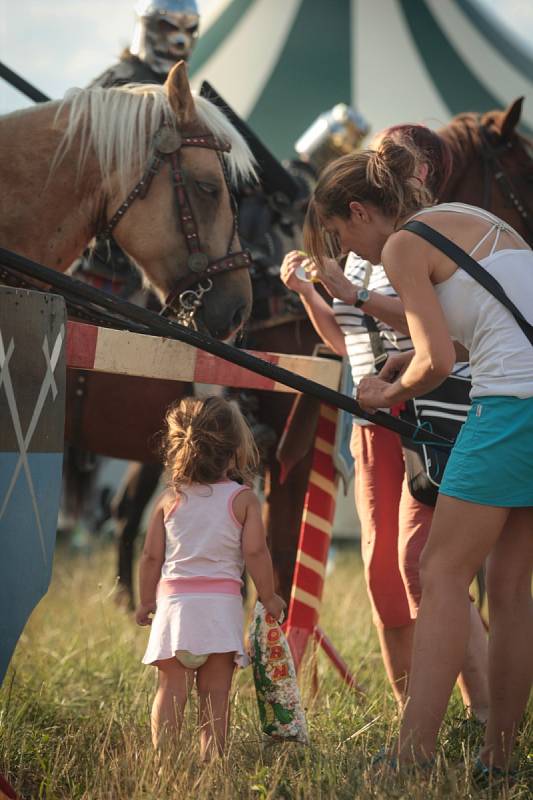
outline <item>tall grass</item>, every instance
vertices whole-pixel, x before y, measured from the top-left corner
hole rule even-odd
[[[310,746],[262,744],[250,670],[241,671],[235,682],[232,706],[232,724],[227,756],[203,768],[200,764],[194,708],[188,716],[181,737],[174,750],[159,759],[152,753],[149,731],[149,712],[154,690],[155,671],[139,663],[148,634],[114,604],[113,552],[107,545],[87,557],[74,556],[65,549],[58,551],[51,590],[36,610],[24,632],[0,694],[0,771],[8,777],[24,798],[84,800],[210,800],[214,799],[303,800],[370,798],[421,798],[531,797],[524,771],[533,746],[533,714],[529,714],[521,734],[518,758],[524,775],[513,789],[475,790],[468,777],[481,735],[477,727],[466,721],[459,699],[454,695],[443,727],[437,765],[430,774],[384,775],[369,766],[372,756],[395,735],[398,719],[384,676],[377,641],[371,621],[360,561],[355,551],[341,550],[326,586],[321,625],[355,672],[366,693],[362,698],[345,686],[324,655],[318,654],[319,694],[312,695],[312,659],[308,659],[301,679],[311,735]]]

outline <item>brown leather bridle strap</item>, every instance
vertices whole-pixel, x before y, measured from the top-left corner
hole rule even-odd
[[[172,173],[172,179],[181,228],[189,254],[187,264],[189,273],[179,280],[165,300],[165,307],[171,306],[179,295],[205,277],[209,278],[228,271],[249,268],[252,262],[249,251],[230,252],[236,233],[236,214],[234,210],[234,222],[226,256],[211,262],[206,253],[202,251],[197,225],[190,204],[181,164],[181,148],[186,147],[199,147],[214,150],[218,153],[229,152],[232,146],[211,134],[200,134],[193,136],[183,136],[176,130],[163,126],[156,135],[155,154],[148,169],[106,225],[98,235],[104,238],[109,237],[128,209],[137,198],[145,199],[152,181],[164,162],[169,163]]]
[[[247,251],[240,251],[236,253],[231,253],[224,257],[215,261],[209,263],[209,266],[200,274],[194,273],[190,273],[186,275],[178,281],[175,287],[165,300],[165,307],[172,307],[176,299],[181,294],[192,286],[200,281],[205,277],[210,278],[228,272],[245,268],[250,268],[252,261],[251,254]]]
[[[503,196],[512,204],[522,220],[530,236],[533,236],[533,218],[513,185],[511,180],[500,160],[499,155],[512,148],[513,144],[509,142],[502,143],[499,147],[495,147],[490,141],[490,133],[479,119],[478,124],[478,131],[480,139],[482,156],[485,172],[484,205],[489,211],[491,206],[490,185],[489,175],[491,174],[498,185]]]

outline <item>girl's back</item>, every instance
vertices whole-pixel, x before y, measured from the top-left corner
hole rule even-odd
[[[244,561],[242,551],[242,526],[235,517],[233,510],[233,500],[240,493],[249,489],[230,479],[211,484],[190,484],[180,486],[180,493],[165,517],[165,561],[162,568],[161,578],[196,577],[240,579],[244,569]]]

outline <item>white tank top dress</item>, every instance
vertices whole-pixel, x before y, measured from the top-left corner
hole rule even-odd
[[[165,559],[157,592],[157,608],[152,622],[147,649],[142,660],[146,664],[173,657],[185,651],[196,656],[207,656],[213,653],[234,652],[236,665],[243,667],[249,663],[243,640],[243,606],[241,592],[244,561],[242,550],[242,527],[233,514],[233,501],[238,494],[248,488],[232,481],[206,485],[194,484],[181,487],[182,493],[165,519]],[[190,666],[180,658],[184,666]]]

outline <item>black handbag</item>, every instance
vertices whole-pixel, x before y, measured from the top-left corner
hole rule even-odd
[[[406,402],[406,409],[399,415],[404,419],[420,427],[420,436],[415,440],[402,438],[409,489],[414,498],[428,505],[435,505],[439,487],[451,449],[423,443],[423,430],[432,431],[455,441],[466,418],[470,404],[469,393],[471,385],[469,380],[456,376],[450,376],[437,388],[425,395]],[[533,346],[533,327],[509,298],[497,280],[467,253],[433,228],[417,220],[412,220],[402,227],[422,237],[443,252],[506,307],[514,317]]]
[[[401,418],[418,427],[420,434],[416,440],[401,436],[409,491],[414,498],[420,502],[431,506],[435,505],[444,470],[452,448],[443,447],[424,442],[424,431],[433,432],[455,441],[466,418],[470,407],[469,393],[471,388],[471,380],[458,376],[450,376],[435,389],[424,395],[408,401],[400,414]]]

